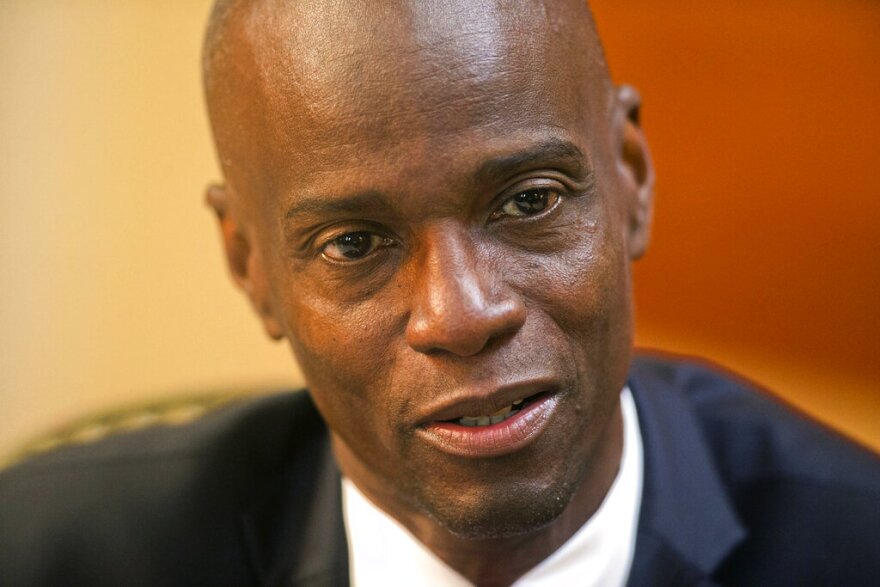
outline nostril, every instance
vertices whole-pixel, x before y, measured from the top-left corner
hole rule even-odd
[[[459,308],[448,311],[436,311],[411,314],[406,333],[408,344],[415,350],[422,353],[433,353],[444,351],[461,356],[469,356],[477,354],[487,347],[491,341],[514,333],[520,329],[525,321],[526,314],[524,305],[517,298],[509,297],[496,303],[486,304],[478,308]]]
[[[473,234],[467,227],[451,220],[430,225],[422,236],[423,246],[412,262],[413,293],[406,331],[407,342],[413,349],[423,353],[444,351],[463,356],[478,354],[494,338],[517,331],[525,321],[525,308],[519,296],[506,286],[503,275],[496,264],[481,257],[479,243],[475,242]]]

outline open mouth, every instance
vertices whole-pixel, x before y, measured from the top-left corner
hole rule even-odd
[[[436,449],[457,457],[478,458],[496,457],[515,452],[524,448],[536,440],[549,425],[560,404],[560,394],[557,388],[543,386],[543,391],[528,396],[529,390],[524,389],[524,397],[490,413],[461,416],[447,419],[442,417],[425,423],[417,429],[419,436]],[[478,410],[475,401],[465,413]]]
[[[519,399],[491,414],[484,415],[466,416],[449,420],[445,422],[456,424],[467,427],[481,427],[488,426],[500,423],[516,415],[517,414],[544,394],[539,393],[523,399]]]

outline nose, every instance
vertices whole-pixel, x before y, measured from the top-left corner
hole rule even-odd
[[[411,348],[422,353],[444,351],[460,356],[472,356],[483,350],[491,340],[514,333],[522,327],[526,318],[526,309],[520,297],[504,284],[498,263],[490,259],[480,264],[476,244],[465,228],[446,225],[433,228],[424,240],[425,246],[415,262],[415,284],[409,320],[406,329],[406,339]]]

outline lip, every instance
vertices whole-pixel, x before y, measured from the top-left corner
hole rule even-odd
[[[547,427],[559,404],[558,387],[545,380],[535,380],[528,382],[504,387],[488,395],[475,394],[450,403],[435,411],[418,426],[417,433],[427,444],[440,451],[457,457],[484,458],[503,456],[523,449],[536,440]],[[498,423],[485,426],[464,426],[454,421],[464,416],[493,413],[516,400],[532,398],[518,413]]]

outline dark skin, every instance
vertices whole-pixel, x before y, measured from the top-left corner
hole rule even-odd
[[[379,507],[399,521],[450,566],[477,585],[509,585],[556,550],[596,511],[617,473],[623,441],[619,396],[629,366],[632,332],[630,261],[642,256],[647,243],[653,176],[638,118],[639,98],[633,90],[611,86],[588,10],[579,0],[504,2],[264,2],[232,2],[216,13],[206,46],[206,91],[225,184],[209,188],[207,199],[217,214],[233,278],[250,299],[271,338],[287,340],[302,368],[315,403],[328,424],[339,468]],[[548,399],[545,424],[522,444],[493,457],[457,454],[431,435],[436,414],[463,416],[493,412],[525,388]]]

